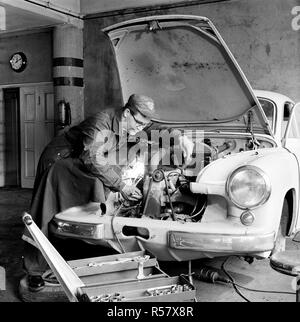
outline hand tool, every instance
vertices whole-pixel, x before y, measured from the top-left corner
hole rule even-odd
[[[137,278],[138,280],[143,279],[145,278],[144,271],[144,263],[150,259],[150,256],[148,255],[144,255],[146,256],[141,257],[143,256],[139,256],[133,259],[137,262],[138,262],[138,274]]]

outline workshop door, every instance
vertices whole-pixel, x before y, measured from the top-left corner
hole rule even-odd
[[[44,85],[40,86],[24,87],[20,88],[20,110],[21,142],[21,186],[24,188],[33,188],[37,165],[40,156],[44,148],[54,136],[54,102],[53,85]]]

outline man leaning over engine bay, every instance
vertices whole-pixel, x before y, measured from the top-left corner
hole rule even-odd
[[[152,129],[152,119],[158,118],[153,99],[144,95],[132,94],[123,108],[118,109],[112,108],[106,109],[88,118],[68,131],[54,138],[47,146],[41,155],[37,169],[33,192],[31,201],[30,214],[45,236],[49,238],[48,225],[56,214],[69,208],[93,202],[105,203],[107,197],[110,191],[119,192],[125,200],[133,201],[142,199],[142,192],[134,185],[126,184],[122,179],[122,167],[115,162],[110,162],[107,155],[113,151],[118,151],[124,146],[130,144],[128,138],[134,136],[146,128]],[[28,289],[33,292],[42,290],[45,284],[43,275],[48,268],[46,261],[32,239],[29,232],[25,229],[22,239],[26,241],[24,251],[24,267]],[[188,141],[184,138],[180,143],[184,155],[191,155],[192,149]]]

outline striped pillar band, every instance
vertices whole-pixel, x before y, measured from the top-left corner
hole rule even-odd
[[[54,74],[53,76],[54,86],[71,86],[82,87],[84,86],[83,71],[83,59],[74,58],[68,57],[57,57],[53,59]]]
[[[53,67],[62,66],[70,66],[79,67],[83,67],[83,59],[74,58],[68,57],[58,57],[53,59]]]

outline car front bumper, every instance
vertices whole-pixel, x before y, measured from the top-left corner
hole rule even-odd
[[[274,233],[272,233],[261,235],[236,235],[195,233],[176,231],[168,231],[168,243],[169,247],[180,250],[188,250],[222,252],[226,253],[239,252],[237,253],[246,252],[263,252],[272,250],[274,245]]]
[[[134,251],[139,248],[146,249],[152,253],[161,260],[185,260],[209,257],[217,257],[227,255],[252,255],[255,257],[262,257],[255,255],[270,251],[274,248],[275,232],[269,233],[254,229],[250,231],[241,227],[238,229],[233,225],[227,222],[198,224],[199,226],[189,224],[185,225],[171,222],[162,225],[161,221],[149,220],[140,220],[127,218],[117,217],[112,226],[112,217],[108,216],[104,216],[91,223],[69,220],[56,217],[50,230],[58,237],[80,239],[86,242],[93,244],[111,247],[121,252],[120,242],[127,251]],[[138,234],[127,236],[123,234],[123,227],[129,226],[148,231],[147,237]]]

